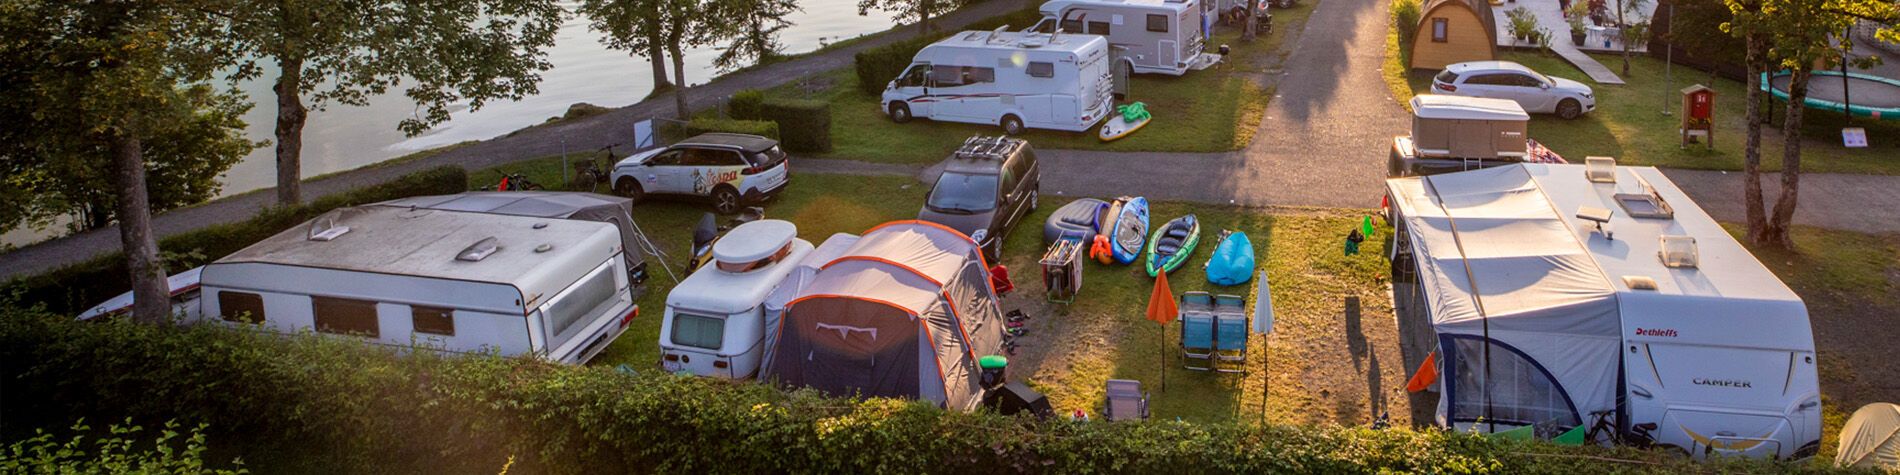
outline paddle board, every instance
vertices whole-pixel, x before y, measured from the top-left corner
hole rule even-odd
[[[1111,237],[1111,247],[1115,261],[1124,264],[1132,263],[1142,254],[1146,240],[1146,234],[1149,228],[1149,211],[1145,197],[1124,197],[1117,200],[1121,203],[1115,223],[1114,231]]]
[[[1099,139],[1105,142],[1113,141],[1126,136],[1143,127],[1152,120],[1152,116],[1146,116],[1132,122],[1128,121],[1122,116],[1118,114],[1108,117],[1099,129]]]

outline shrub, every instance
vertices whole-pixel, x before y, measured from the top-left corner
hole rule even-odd
[[[656,370],[629,372],[486,356],[448,357],[309,334],[282,336],[215,325],[177,327],[116,321],[85,323],[32,311],[0,310],[0,376],[7,386],[7,403],[0,406],[0,427],[24,436],[39,427],[68,427],[75,418],[208,424],[211,444],[262,472],[494,473],[512,462],[510,471],[591,473],[738,472],[1097,473],[1101,472],[1258,473],[1630,473],[1826,471],[1824,466],[1729,460],[1699,463],[1663,452],[1555,446],[1440,431],[1186,423],[1158,420],[1142,423],[1078,423],[950,412],[920,401],[830,399],[808,390],[785,392],[768,385],[669,374]]]
[[[730,117],[737,120],[766,120],[762,113],[760,108],[765,99],[765,92],[755,89],[745,89],[733,94],[727,104]]]
[[[1397,0],[1392,8],[1394,21],[1397,28],[1401,44],[1409,45],[1413,40],[1413,36],[1416,32],[1422,14],[1420,0]]]
[[[456,193],[468,190],[466,171],[456,166],[444,166],[405,175],[393,181],[320,198],[308,205],[265,209],[248,221],[215,225],[161,239],[159,243],[160,255],[170,257],[164,263],[168,271],[176,272],[206,264],[334,208],[372,203],[412,196]],[[112,296],[131,290],[122,254],[114,253],[37,275],[15,279],[0,286],[0,295],[45,304],[47,310],[62,314],[74,315]]]
[[[167,421],[155,439],[148,442],[136,439],[146,429],[135,425],[128,426],[114,425],[107,428],[104,436],[87,435],[92,429],[82,422],[72,426],[72,432],[81,434],[64,441],[55,441],[51,435],[36,430],[35,436],[14,442],[0,453],[0,473],[163,473],[232,475],[246,473],[240,460],[233,460],[236,469],[209,469],[203,461],[203,453],[206,449],[202,425],[190,429],[184,440],[175,440],[180,434],[177,424]],[[150,450],[139,449],[149,444]]]
[[[830,132],[831,115],[829,102],[818,100],[786,99],[777,99],[763,102],[761,111],[764,119],[776,123],[781,139],[781,143],[787,151],[801,153],[818,153],[829,152],[832,147]]]
[[[717,132],[756,135],[778,140],[779,136],[779,130],[777,124],[768,121],[748,120],[735,120],[696,118],[686,125],[686,135],[689,138],[700,134]]]

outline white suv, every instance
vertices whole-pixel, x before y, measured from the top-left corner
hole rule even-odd
[[[631,155],[615,164],[610,179],[617,194],[639,200],[648,194],[677,195],[710,198],[716,211],[723,214],[734,213],[744,205],[769,198],[785,188],[789,181],[789,162],[775,140],[753,135],[722,133],[706,133],[685,140],[671,146]]]
[[[1476,61],[1449,65],[1433,79],[1431,93],[1515,100],[1528,113],[1553,113],[1564,119],[1573,119],[1593,110],[1596,105],[1592,89],[1581,82],[1547,76],[1515,62],[1503,61]]]

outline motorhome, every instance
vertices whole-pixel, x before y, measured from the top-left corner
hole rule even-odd
[[[389,206],[365,206],[338,209],[280,233],[205,266],[200,277],[202,320],[287,333],[309,330],[375,343],[456,352],[493,352],[504,356],[529,355],[556,362],[578,364],[591,359],[623,332],[636,314],[619,229],[606,222]]]
[[[1116,66],[1134,74],[1165,74],[1179,76],[1191,70],[1199,70],[1212,66],[1220,57],[1203,51],[1211,26],[1209,12],[1204,12],[1202,0],[1052,0],[1042,4],[1039,9],[1044,18],[1030,31],[1047,33],[1059,29],[1064,33],[1098,35],[1108,39]]]
[[[1646,439],[1697,457],[1726,456],[1801,458],[1814,455],[1820,445],[1822,415],[1812,332],[1804,302],[1654,167],[1616,167],[1611,159],[1593,159],[1586,165],[1524,163],[1469,171],[1386,180],[1389,214],[1396,231],[1390,253],[1394,304],[1407,345],[1407,361],[1424,361],[1436,351],[1437,423],[1460,430],[1512,431],[1557,439],[1584,440],[1600,425],[1607,428],[1592,441]]]
[[[661,365],[664,370],[731,379],[750,378],[758,371],[763,357],[766,329],[763,303],[815,246],[797,236],[797,226],[782,220],[758,220],[735,227],[712,246],[713,264],[681,281],[668,295],[660,333]]]
[[[1000,125],[1008,135],[1020,134],[1029,128],[1075,131],[1087,130],[1113,112],[1107,41],[1101,36],[1007,32],[1000,28],[995,31],[963,31],[925,47],[915,55],[911,67],[890,83],[882,95],[883,109],[895,122],[905,122],[914,117],[942,121]]]

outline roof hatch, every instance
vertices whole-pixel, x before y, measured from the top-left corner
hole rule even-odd
[[[478,262],[498,251],[501,247],[497,238],[491,236],[482,239],[472,244],[458,253],[454,259],[469,262]]]

